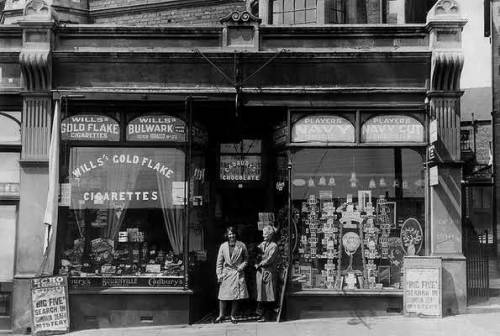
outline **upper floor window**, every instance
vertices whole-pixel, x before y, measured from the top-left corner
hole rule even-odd
[[[272,0],[272,24],[306,24],[317,23],[317,0]]]

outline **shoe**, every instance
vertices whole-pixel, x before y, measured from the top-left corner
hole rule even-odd
[[[238,323],[236,318],[232,316],[231,315],[230,319],[233,324],[237,324]]]
[[[257,322],[266,322],[266,320],[264,316],[260,316],[259,318],[258,316]]]
[[[223,316],[221,316],[217,317],[214,321],[214,323],[220,323],[222,322],[224,318]]]

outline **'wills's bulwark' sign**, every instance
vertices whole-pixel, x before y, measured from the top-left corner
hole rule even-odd
[[[441,271],[442,263],[441,258],[437,257],[427,257],[417,256],[415,257],[405,257],[404,262],[404,274],[405,278],[404,285],[404,311],[406,315],[429,316],[442,317],[442,283],[441,279],[442,269]]]
[[[61,334],[69,331],[68,286],[66,277],[62,276],[53,276],[51,277],[36,278],[31,281],[33,331],[33,335],[41,334],[45,335],[50,334]]]
[[[127,128],[126,139],[130,141],[150,141],[173,142],[186,142],[186,127],[184,121],[177,118],[166,115],[145,115],[134,119],[128,124]]]

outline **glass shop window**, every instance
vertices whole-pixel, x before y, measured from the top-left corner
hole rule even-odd
[[[272,24],[302,24],[317,23],[317,0],[272,0]]]
[[[61,200],[60,241],[59,274],[69,274],[74,277],[105,276],[183,277],[183,228],[185,224],[185,155],[182,150],[174,148],[152,148],[76,147],[70,149],[66,183],[62,183]]]
[[[300,149],[292,154],[292,202],[299,215],[295,223],[298,234],[293,247],[293,259],[292,282],[303,289],[353,290],[358,289],[401,289],[403,255],[422,255],[424,251],[424,172],[421,153],[410,149],[400,148],[330,148],[325,149]]]

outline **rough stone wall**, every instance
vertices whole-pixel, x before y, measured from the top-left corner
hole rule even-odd
[[[121,11],[114,13],[102,13],[96,14],[93,18],[93,22],[97,24],[137,25],[146,25],[150,26],[175,24],[190,25],[218,25],[221,18],[236,10],[241,11],[245,10],[245,1],[235,0],[233,2],[204,6],[178,6],[170,8],[166,7],[162,9],[152,9],[145,8],[141,10]],[[159,3],[155,0],[95,0],[90,2],[91,8],[95,10],[100,9],[139,5]]]

